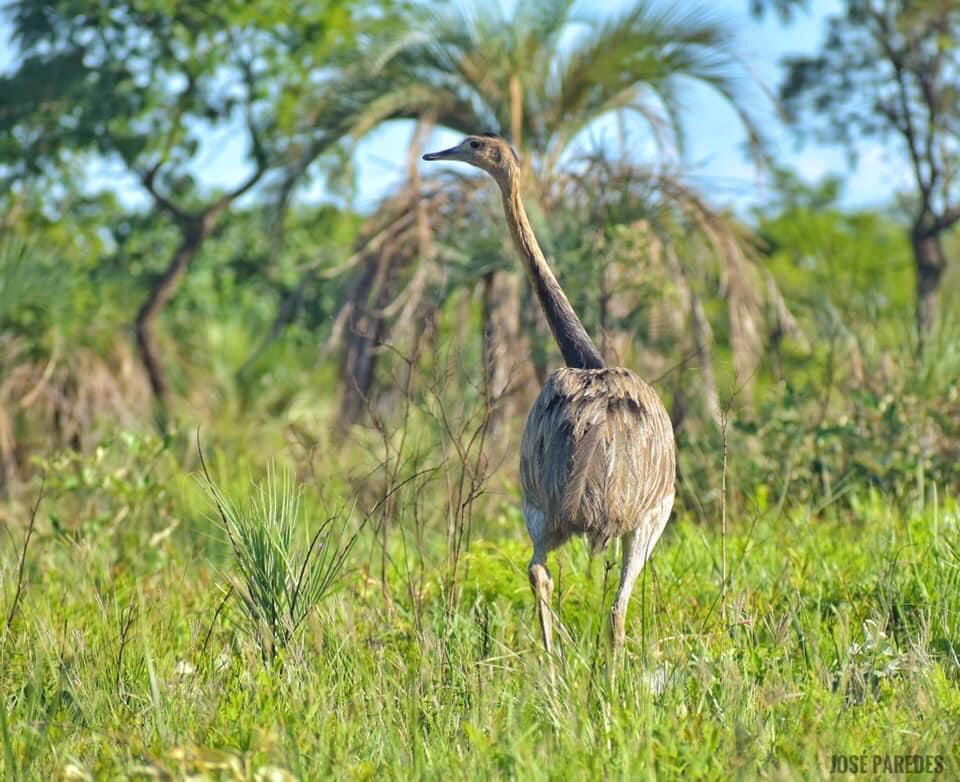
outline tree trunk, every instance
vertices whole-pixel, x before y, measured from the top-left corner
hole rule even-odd
[[[432,316],[425,315],[421,304],[430,279],[434,256],[432,233],[428,219],[427,196],[422,191],[419,169],[420,152],[433,126],[433,119],[428,116],[419,118],[414,131],[408,155],[407,188],[398,212],[384,230],[388,238],[382,248],[373,250],[366,260],[364,269],[350,294],[345,340],[341,355],[342,390],[338,425],[343,431],[362,419],[368,408],[375,381],[378,358],[384,341],[392,342],[410,332],[412,346],[406,358],[415,362],[420,346],[420,330],[415,326],[425,327]],[[415,264],[413,277],[403,289],[401,276]],[[412,213],[414,217],[412,226],[403,218]]]
[[[914,224],[911,236],[912,246],[917,273],[917,290],[916,313],[920,349],[923,349],[925,338],[936,323],[941,283],[946,264],[946,260],[939,231],[932,231],[924,227],[925,221]]]
[[[683,304],[682,308],[689,311],[694,352],[700,372],[700,388],[706,409],[716,426],[720,428],[722,421],[719,399],[712,365],[713,357],[712,351],[713,335],[710,323],[700,298],[696,293],[683,266],[680,262],[674,247],[668,243],[663,249],[667,266],[673,276],[680,293]],[[675,375],[674,401],[671,416],[675,432],[679,432],[686,415],[686,400],[679,380],[684,374],[677,371]]]
[[[493,406],[490,428],[491,435],[496,438],[509,431],[507,424],[525,411],[533,399],[536,389],[535,374],[531,356],[530,342],[523,327],[521,315],[521,291],[523,282],[518,275],[504,270],[497,270],[485,276],[483,292],[484,346],[484,368],[488,402]]]
[[[342,381],[339,420],[339,426],[344,430],[361,420],[366,411],[375,374],[378,347],[383,336],[385,323],[381,311],[388,302],[384,289],[393,258],[392,253],[379,253],[368,257],[365,266],[350,295],[350,309],[345,328],[346,335],[341,354],[340,374]]]
[[[367,409],[374,380],[379,347],[383,336],[385,323],[382,318],[363,313],[357,313],[358,317],[351,319],[351,330],[346,347],[342,370],[343,384],[338,425],[344,430],[361,420]]]
[[[141,359],[148,377],[151,388],[155,396],[162,405],[166,404],[169,392],[169,383],[153,333],[153,326],[157,317],[172,298],[189,265],[195,257],[204,239],[209,235],[211,227],[207,221],[201,220],[194,224],[184,227],[181,241],[164,273],[155,281],[147,299],[138,312],[135,323],[136,339]]]
[[[694,342],[694,350],[701,374],[703,399],[708,413],[718,428],[722,427],[722,414],[712,366],[712,331],[702,303],[696,293],[690,290],[689,303],[690,301],[691,323]],[[675,421],[675,429],[679,429],[683,417]]]

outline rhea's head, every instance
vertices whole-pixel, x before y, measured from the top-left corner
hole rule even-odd
[[[518,170],[519,159],[516,153],[508,143],[496,134],[487,133],[468,136],[457,145],[448,149],[423,155],[425,161],[447,160],[465,162],[486,171],[499,181],[506,181],[510,175]]]

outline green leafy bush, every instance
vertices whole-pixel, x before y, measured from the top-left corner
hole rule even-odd
[[[338,587],[338,577],[357,537],[345,535],[350,516],[340,510],[320,522],[308,538],[304,522],[301,490],[294,485],[292,474],[271,465],[264,480],[254,484],[251,495],[238,501],[231,499],[213,482],[204,465],[206,486],[215,505],[233,554],[233,572],[228,576],[231,590],[239,598],[249,634],[258,641],[263,658],[272,660],[288,645],[310,612]]]

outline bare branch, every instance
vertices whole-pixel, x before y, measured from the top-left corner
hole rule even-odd
[[[179,224],[183,225],[191,219],[190,215],[178,207],[171,201],[161,194],[159,192],[156,187],[156,177],[163,163],[162,159],[145,172],[140,172],[140,179],[141,183],[153,199],[158,207],[169,213],[172,218]]]
[[[156,163],[145,172],[139,172],[140,181],[159,207],[170,214],[181,225],[189,221],[191,217],[188,213],[178,207],[166,197],[162,196],[156,188],[156,177],[160,169],[168,160],[173,146],[177,128],[183,116],[188,98],[193,94],[196,88],[196,78],[189,69],[183,68],[186,78],[186,84],[177,97],[173,114],[163,146]],[[171,50],[170,55],[176,59]]]
[[[924,174],[920,147],[913,121],[909,100],[905,69],[902,54],[893,48],[887,34],[880,34],[878,41],[886,54],[893,68],[897,87],[901,122],[893,122],[894,126],[899,130],[906,143],[920,193],[924,211],[929,211],[933,186],[932,179]],[[886,33],[886,29],[880,32]]]
[[[236,200],[242,196],[256,185],[269,168],[268,155],[255,119],[253,109],[256,79],[250,61],[243,60],[238,64],[242,72],[246,88],[245,123],[250,142],[251,152],[255,165],[252,173],[234,189],[228,191],[203,212],[203,220],[209,219],[214,220]]]
[[[938,233],[951,227],[960,220],[960,205],[946,209],[942,214],[940,214],[934,222],[931,228],[931,233]]]

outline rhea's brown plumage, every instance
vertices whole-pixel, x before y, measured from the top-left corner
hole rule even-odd
[[[453,160],[467,162],[490,173],[500,187],[507,224],[567,367],[552,372],[528,416],[521,445],[520,468],[523,492],[522,511],[534,549],[529,569],[546,650],[552,653],[552,580],[546,566],[547,554],[577,533],[587,536],[594,550],[604,548],[614,536],[623,539],[623,562],[618,590],[610,616],[615,649],[624,645],[626,610],[636,578],[669,518],[674,499],[675,447],[670,417],[654,389],[627,368],[608,368],[549,267],[529,223],[520,195],[520,171],[516,154],[504,140],[491,134],[469,136],[453,148],[423,156],[425,160]]]
[[[654,389],[626,368],[588,370],[564,368],[552,372],[528,417],[521,445],[521,481],[526,502],[544,511],[549,550],[560,545],[574,534],[585,534],[595,552],[606,547],[611,538],[625,535],[664,497],[673,491],[675,471],[672,424]]]

